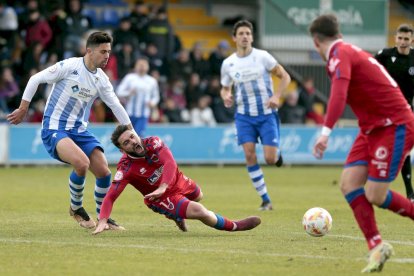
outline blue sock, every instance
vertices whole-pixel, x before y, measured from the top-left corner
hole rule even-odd
[[[100,210],[102,202],[106,194],[109,189],[111,182],[111,174],[109,174],[106,176],[101,178],[97,178],[96,181],[95,189],[94,193],[94,197],[96,204],[96,210],[97,216],[99,219]]]
[[[261,195],[262,200],[266,202],[270,202],[271,201],[267,191],[266,182],[265,184],[263,172],[260,167],[259,164],[256,164],[252,166],[247,166],[248,173],[251,179],[253,185],[259,195],[260,197]]]
[[[85,182],[86,177],[84,176],[78,176],[74,171],[71,172],[69,179],[70,200],[71,199],[70,205],[72,210],[76,210],[82,207],[83,197],[83,193]]]

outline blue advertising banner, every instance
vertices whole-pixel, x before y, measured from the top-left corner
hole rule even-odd
[[[169,126],[153,125],[147,131],[147,135],[155,135],[160,137],[171,149],[178,163],[223,164],[241,164],[245,163],[242,147],[237,145],[234,125],[212,127],[192,127],[187,125]],[[280,146],[286,163],[293,164],[339,164],[343,163],[358,131],[358,128],[337,128],[332,132],[324,159],[318,160],[312,156],[313,145],[319,134],[320,129],[315,127],[295,126],[282,126]],[[40,125],[28,125],[12,126],[9,130],[9,148],[7,164],[55,164],[60,163],[51,158],[44,148],[40,133]],[[110,164],[116,164],[121,155],[119,151],[110,141],[110,137],[115,125],[111,124],[92,125],[88,128],[101,142],[105,150],[106,156]],[[258,145],[257,151],[260,162],[264,162],[262,146]]]

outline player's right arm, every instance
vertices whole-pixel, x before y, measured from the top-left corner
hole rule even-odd
[[[223,86],[220,91],[220,94],[224,102],[225,107],[230,108],[233,104],[233,97],[231,89],[231,86]]]
[[[30,103],[37,90],[38,86],[42,83],[55,83],[62,79],[65,75],[67,71],[68,66],[65,65],[65,62],[61,62],[56,64],[37,73],[30,78],[28,83],[24,91],[21,102],[19,107],[10,114],[8,114],[7,119],[11,124],[18,124],[22,122],[27,114]]]
[[[92,234],[97,235],[105,230],[109,229],[107,222],[108,218],[109,218],[113,208],[114,203],[123,191],[128,183],[128,181],[123,176],[123,171],[118,170],[111,185],[109,190],[106,195],[103,201],[101,206],[101,210],[99,216],[99,221],[97,226],[95,230]],[[117,179],[122,178],[119,180]]]

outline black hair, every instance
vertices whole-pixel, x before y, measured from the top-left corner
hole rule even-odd
[[[316,19],[314,19],[309,28],[309,31],[312,37],[317,36],[317,38],[321,41],[323,41],[329,39],[336,39],[338,38],[340,33],[339,29],[339,25],[337,17],[333,14],[326,14],[318,16]]]
[[[238,28],[243,27],[248,27],[252,33],[253,35],[253,26],[251,22],[247,20],[239,20],[234,24],[232,32],[233,36],[236,36]]]
[[[412,34],[414,33],[413,27],[411,25],[407,24],[402,24],[397,28],[397,32],[401,32],[408,33],[408,32]]]
[[[101,44],[108,43],[112,43],[113,39],[112,38],[108,33],[99,31],[93,33],[88,37],[86,45],[87,48],[99,46]]]
[[[114,145],[118,148],[121,148],[119,141],[118,141],[120,136],[126,131],[130,129],[129,128],[127,125],[118,125],[113,132],[111,136],[111,140]]]

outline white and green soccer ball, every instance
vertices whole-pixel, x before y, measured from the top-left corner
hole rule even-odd
[[[332,226],[332,218],[328,211],[320,207],[315,207],[306,211],[303,217],[302,222],[305,231],[310,235],[316,237],[321,237],[327,234],[330,230]]]

